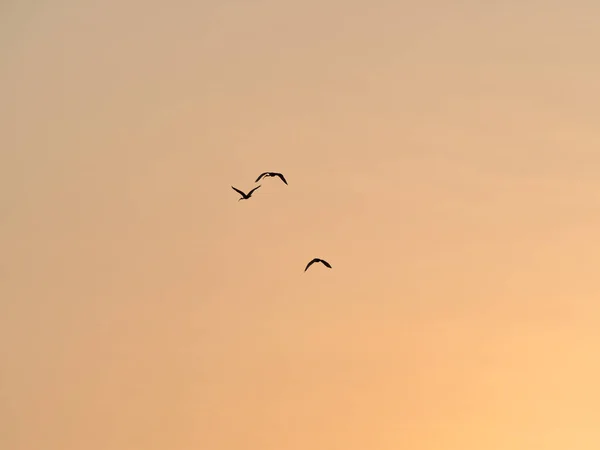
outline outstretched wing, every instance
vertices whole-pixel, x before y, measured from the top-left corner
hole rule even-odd
[[[320,262],[323,263],[326,267],[331,268],[332,268],[330,264],[326,261],[321,259]]]
[[[251,196],[253,192],[257,190],[257,189],[261,187],[261,185],[258,186],[254,188],[250,191],[249,190],[248,196]]]
[[[244,197],[246,196],[246,194],[240,190],[232,186],[231,186],[234,191],[235,191]]]
[[[315,258],[309,262],[306,267],[304,272],[306,272],[307,269],[314,263],[318,261],[318,260],[319,259]]]
[[[280,173],[276,173],[275,175],[279,177],[286,185],[288,184],[284,176]]]
[[[268,174],[268,172],[265,172],[261,174],[255,181],[256,182],[260,181],[264,176]]]

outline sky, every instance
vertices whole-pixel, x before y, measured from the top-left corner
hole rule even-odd
[[[331,0],[277,1],[5,0],[0,8],[0,447],[12,450],[460,450],[590,450],[599,448],[600,347],[600,134],[599,3],[590,1],[472,1]],[[290,185],[267,177],[250,200],[238,202],[232,186],[248,191],[263,171],[282,171]],[[326,258],[334,268],[316,265],[302,272],[312,257]]]

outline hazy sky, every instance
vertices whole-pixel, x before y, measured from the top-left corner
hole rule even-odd
[[[590,0],[493,2],[308,0],[300,1],[4,0],[0,14],[0,448],[11,450],[595,450],[600,448],[600,55],[600,3]],[[251,200],[239,202],[230,185],[248,191],[261,171],[283,171],[290,184],[267,178]],[[326,258],[334,269],[318,266],[302,271],[312,257]]]

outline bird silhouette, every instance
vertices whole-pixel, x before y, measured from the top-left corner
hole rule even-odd
[[[275,172],[264,172],[257,178],[255,182],[257,182],[261,180],[262,178],[267,177],[279,177],[286,185],[288,184],[283,174]]]
[[[327,261],[317,258],[315,258],[309,262],[306,267],[304,272],[306,272],[311,265],[315,263],[321,263],[327,267],[331,269],[332,267]]]
[[[240,190],[232,186],[231,186],[233,190],[239,193],[239,194],[243,196],[239,199],[237,200],[239,201],[243,199],[245,200],[250,198],[252,195],[254,191],[255,191],[262,186],[260,185],[250,190],[247,194]]]

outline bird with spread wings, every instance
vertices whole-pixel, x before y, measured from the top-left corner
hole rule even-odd
[[[328,262],[322,259],[316,258],[315,258],[311,260],[307,265],[304,272],[306,272],[311,265],[315,263],[321,263],[327,267],[331,269],[332,267]]]
[[[275,172],[264,172],[257,178],[255,182],[257,182],[266,177],[279,177],[286,185],[288,184],[283,174]]]
[[[237,201],[243,200],[246,200],[250,198],[252,195],[254,191],[255,191],[262,186],[260,185],[250,190],[247,194],[240,190],[232,186],[231,186],[234,191],[238,192],[238,193],[243,196]]]

